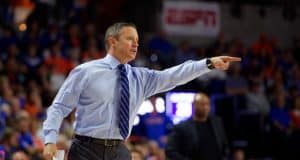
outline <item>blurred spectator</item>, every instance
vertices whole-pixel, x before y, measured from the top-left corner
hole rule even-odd
[[[234,132],[236,132],[240,134],[242,139],[246,140],[248,143],[248,152],[251,152],[251,155],[254,156],[262,155],[264,151],[265,147],[263,146],[267,145],[267,141],[266,141],[264,136],[266,132],[266,127],[265,127],[268,121],[268,117],[270,110],[270,105],[266,95],[265,94],[261,81],[255,80],[250,80],[249,88],[249,92],[246,95],[246,106],[247,106],[246,110],[241,110],[237,113],[239,114],[237,122],[239,125],[239,130]]]
[[[248,86],[247,83],[246,79],[241,75],[241,68],[240,64],[236,63],[232,65],[229,71],[229,75],[226,80],[225,86],[226,90],[226,93],[229,95],[244,95],[247,91]]]
[[[32,135],[33,145],[37,150],[38,151],[41,153],[42,153],[44,146],[44,145],[41,132],[42,132],[41,129],[41,122],[37,119],[33,118],[30,124],[30,132]]]
[[[268,80],[268,81],[272,81],[274,77],[273,77],[278,70],[279,70],[278,63],[276,58],[272,56],[271,56],[265,61],[267,62],[262,62],[260,63],[264,63],[263,72],[264,78]],[[260,61],[262,61],[261,59]]]
[[[51,48],[51,52],[49,56],[47,57],[46,58],[45,62],[53,71],[55,75],[60,75],[64,76],[70,71],[72,66],[70,66],[70,64],[68,60],[64,57],[63,56],[62,47],[61,49],[61,44],[59,42],[55,42],[52,46]]]
[[[4,148],[5,155],[5,159],[10,159],[13,153],[14,153],[19,150],[20,150],[20,146],[18,142],[19,137],[19,133],[15,130],[12,128],[7,127],[5,130],[0,142],[0,148]]]
[[[3,149],[3,147],[2,149],[0,145],[0,160],[5,160],[5,153]]]
[[[0,137],[2,137],[5,129],[7,127],[6,125],[7,121],[6,123],[7,119],[11,116],[11,110],[8,104],[4,102],[1,98],[0,96]]]
[[[17,151],[19,152],[15,152],[12,156],[12,160],[29,160],[29,159],[28,155],[25,155],[27,154],[21,151]]]
[[[285,107],[285,96],[281,94],[282,95],[277,95],[275,104],[272,107],[270,114],[270,118],[272,122],[272,123],[276,130],[281,132],[286,133],[288,132],[291,126],[291,118],[286,108]]]
[[[32,45],[29,45],[25,56],[23,57],[23,61],[28,68],[30,72],[35,72],[37,70],[38,66],[39,66],[43,63],[43,59],[38,55],[38,49],[36,45],[34,44],[30,44]]]
[[[53,86],[51,86],[51,82],[50,81],[52,74],[52,73],[48,67],[47,69],[47,66],[43,64],[38,69],[34,78],[34,79],[38,85],[39,87],[42,100],[42,106],[48,106],[53,102],[51,101],[54,96],[54,93],[56,93],[52,90]]]
[[[164,152],[160,149],[156,141],[154,141],[150,140],[149,142],[148,140],[149,154],[147,158],[149,160],[165,160],[165,156]]]
[[[5,56],[4,64],[5,72],[4,72],[9,80],[11,84],[21,83],[23,84],[26,80],[28,78],[26,75],[27,71],[27,67],[26,69],[23,64],[19,61],[20,59],[17,47],[14,44],[8,54],[9,54],[6,58]],[[14,87],[13,84],[12,87]]]
[[[289,49],[285,49],[284,51],[279,58],[278,61],[277,65],[279,65],[279,69],[280,68],[285,71],[289,71],[285,74],[288,74],[291,69],[295,66],[296,62],[294,58],[293,59],[292,51]]]
[[[291,74],[288,80],[287,81],[287,86],[290,87],[295,87],[295,92],[296,90],[299,94],[300,90],[300,65],[297,66],[295,66],[292,70],[291,68],[290,73]]]
[[[267,80],[266,79],[266,84],[267,88],[271,91],[269,94],[269,98],[270,102],[274,102],[276,103],[278,95],[281,95],[285,97],[287,93],[286,92],[284,84],[284,78],[281,70],[276,70],[273,76],[273,77]],[[286,106],[286,102],[284,99],[285,102],[284,102]]]
[[[272,153],[275,158],[281,160],[285,159],[287,152],[288,133],[289,135],[291,131],[291,119],[290,115],[285,107],[285,96],[282,94],[278,94],[280,95],[277,95],[275,104],[273,105],[270,113],[271,127],[271,143]]]
[[[2,99],[2,103],[4,102],[8,102],[12,97],[13,99],[13,94],[11,86],[9,80],[7,76],[1,76],[0,79],[0,96]]]
[[[259,58],[255,58],[248,53],[244,53],[243,58],[242,64],[242,65],[245,65],[240,67],[244,67],[243,69],[244,77],[249,79],[250,80],[263,79],[264,81],[265,76],[262,68],[264,68],[262,63],[261,63]],[[247,61],[247,62],[244,61],[244,59]]]
[[[0,41],[0,53],[1,57],[6,55],[2,54],[5,52],[6,52],[7,48],[13,44],[17,44],[18,40],[17,37],[14,32],[13,29],[7,26],[8,27],[3,27],[2,29],[3,33],[1,34]]]
[[[232,41],[226,52],[227,55],[232,56],[241,56],[243,51],[244,46],[243,45],[242,41],[239,37],[235,37]],[[223,54],[225,53],[220,53]],[[225,52],[224,50],[223,52]]]
[[[192,48],[191,47],[189,42],[185,40],[181,42],[178,49],[177,49],[175,57],[175,64],[180,64],[188,60],[196,60],[196,54]]]
[[[158,57],[158,59],[162,65],[164,67],[171,66],[169,65],[173,64],[174,53],[174,47],[169,40],[168,40],[165,32],[161,30],[160,32],[151,39],[150,39],[148,43],[148,47],[149,51],[153,54],[156,54]]]
[[[42,49],[49,48],[51,44],[55,44],[53,43],[58,42],[62,43],[63,39],[63,36],[61,32],[59,32],[59,28],[58,24],[54,23],[47,25],[48,28],[44,28],[46,29],[45,32],[42,32],[40,37],[39,44],[40,42],[40,46],[38,46]]]
[[[166,154],[169,159],[176,160],[176,159],[181,160],[185,159],[198,160],[218,160],[223,158],[227,156],[228,152],[228,143],[226,138],[225,133],[221,119],[213,116],[209,116],[210,108],[210,99],[206,94],[202,93],[197,93],[195,97],[193,105],[194,105],[194,112],[192,118],[180,123],[173,128],[173,130],[169,136],[168,142],[166,148]]]
[[[233,153],[232,160],[245,160],[245,154],[243,150],[241,149],[237,149],[233,151]]]
[[[102,58],[106,55],[103,54],[105,54],[104,52],[99,50],[97,44],[96,40],[94,39],[90,39],[87,44],[87,49],[83,52],[82,57],[82,61],[85,62],[91,60]]]
[[[24,110],[28,113],[30,117],[34,118],[38,118],[39,114],[41,114],[42,110],[42,104],[40,94],[37,89],[36,91],[33,89],[28,91],[26,100]]]
[[[19,48],[17,44],[18,43],[12,43],[14,44],[10,44],[8,47],[7,45],[6,54],[3,55],[2,60],[5,61],[11,59],[13,59],[19,62],[20,58],[21,59],[20,55],[21,57],[21,53]]]
[[[288,150],[287,154],[289,159],[295,159],[295,157],[299,158],[300,156],[300,154],[298,150],[300,146],[300,96],[296,97],[295,100],[294,107],[290,112],[292,124],[293,129],[291,134],[289,138],[289,144],[288,142],[289,148],[286,150]]]
[[[16,117],[17,117],[20,112],[22,112],[22,108],[20,99],[19,98],[14,96],[13,98],[9,100],[9,104],[12,110],[13,116]]]
[[[68,57],[70,61],[70,67],[73,68],[81,63],[80,56],[80,48],[78,47],[73,47],[75,48],[71,48],[69,49],[67,55],[68,53]]]
[[[247,104],[245,104],[246,98],[245,96],[248,90],[248,85],[247,81],[243,75],[242,74],[241,69],[241,65],[236,63],[236,64],[231,65],[230,69],[229,67],[229,72],[227,77],[225,81],[225,93],[231,97],[228,98],[230,98],[233,105],[230,107],[233,107],[233,112],[240,110],[245,108]]]
[[[144,159],[148,159],[150,156],[150,152],[148,142],[145,140],[141,140],[134,144],[134,148],[142,153],[142,154],[144,158]],[[132,145],[131,149],[133,147]]]
[[[246,97],[246,99],[247,109],[249,113],[263,115],[261,116],[265,117],[269,114],[270,110],[270,105],[268,100],[264,92],[263,87],[261,82],[252,80],[249,85],[249,92],[247,92]]]
[[[150,101],[153,107],[153,111],[142,116],[141,119],[141,126],[143,131],[144,131],[143,135],[145,135],[148,141],[149,140],[153,140],[157,142],[159,146],[159,147],[164,148],[167,140],[167,135],[172,127],[173,126],[172,122],[168,116],[167,117],[165,113],[162,113],[158,112],[157,107],[157,98],[156,96],[152,96],[151,98],[150,96]]]
[[[134,149],[132,149],[130,150],[131,154],[132,160],[144,160],[143,154],[138,150]]]
[[[278,45],[280,45],[278,42],[278,38],[274,36],[273,35],[270,39],[270,44],[273,49],[273,55],[277,57],[281,55],[282,53],[282,48]]]
[[[83,35],[82,36],[82,45],[84,50],[88,48],[89,48],[90,43],[94,43],[93,46],[99,47],[100,50],[104,50],[103,41],[102,42],[102,37],[100,37],[99,33],[95,24],[93,23],[88,23],[87,25],[86,23],[84,30],[85,28],[84,32],[85,31]]]
[[[80,31],[80,27],[79,24],[74,23],[69,25],[67,30],[65,44],[63,44],[67,47],[71,47],[69,48],[76,47],[80,47],[81,45]]]
[[[260,57],[263,57],[267,55],[271,55],[273,53],[273,49],[270,43],[267,35],[265,34],[267,33],[261,33],[258,40],[257,41],[253,43],[252,47],[252,51],[254,55],[256,55]]]
[[[214,42],[213,42],[211,47],[208,49],[211,51],[209,51],[211,54],[207,56],[211,57],[213,56],[222,54],[227,51],[228,47],[228,43],[225,40],[225,36],[224,32],[220,32],[218,36]]]
[[[52,72],[50,79],[51,83],[51,86],[53,91],[57,91],[59,89],[63,82],[66,77],[67,73],[72,69],[72,66],[69,60],[62,56],[63,55],[62,51],[61,46],[58,41],[57,43],[56,41],[51,48],[51,54],[45,59],[46,66],[50,68]]]
[[[20,133],[19,142],[21,149],[25,152],[31,154],[31,155],[35,153],[36,149],[34,145],[33,138],[33,137],[30,131],[30,124],[31,122],[29,114],[25,111],[19,111],[16,116],[17,127]]]
[[[294,107],[291,111],[290,113],[291,117],[291,122],[294,129],[299,129],[300,131],[300,96],[298,96],[297,98],[296,96]]]

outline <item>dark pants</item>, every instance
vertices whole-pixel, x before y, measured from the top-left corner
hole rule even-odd
[[[123,142],[115,146],[104,146],[103,144],[99,144],[94,142],[81,141],[77,139],[73,139],[73,141],[68,154],[68,160],[131,160],[131,155],[129,151]]]

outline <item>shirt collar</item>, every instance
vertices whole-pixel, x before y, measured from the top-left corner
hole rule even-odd
[[[105,58],[105,59],[108,63],[111,68],[111,69],[115,69],[120,63],[117,59],[108,53]]]

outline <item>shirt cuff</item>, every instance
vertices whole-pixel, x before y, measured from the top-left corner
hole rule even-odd
[[[53,130],[53,131],[48,132],[45,136],[44,144],[51,143],[56,144],[57,139],[58,135],[56,131]]]
[[[198,65],[196,66],[204,72],[207,72],[212,70],[213,69],[209,69],[206,63],[207,59],[208,58],[205,58],[203,59],[199,61],[197,61],[196,65]]]

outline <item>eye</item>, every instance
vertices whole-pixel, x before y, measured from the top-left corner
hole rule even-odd
[[[128,40],[134,40],[138,41],[138,39],[134,37],[130,36],[125,38]]]

